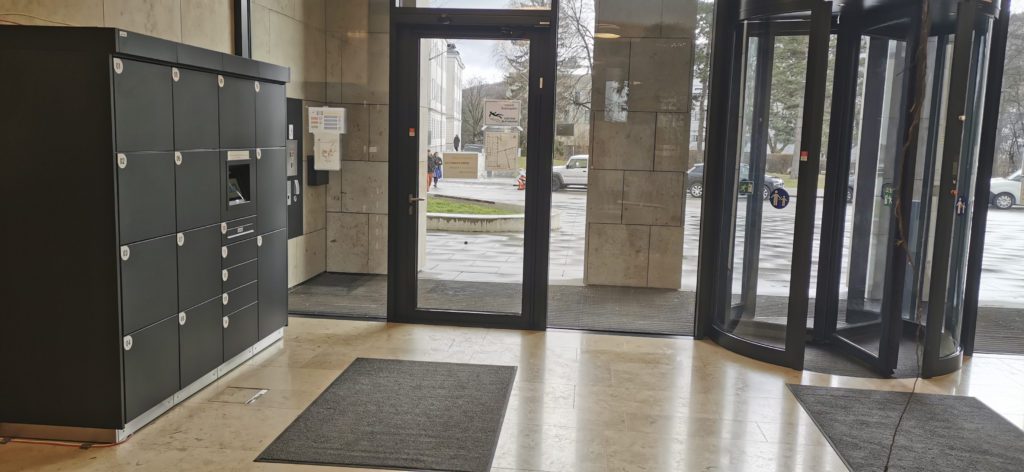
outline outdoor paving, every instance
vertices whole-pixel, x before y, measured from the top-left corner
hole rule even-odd
[[[427,262],[419,276],[424,279],[465,280],[518,283],[522,280],[523,235],[519,233],[458,233],[430,231],[427,243]],[[1024,264],[1020,263],[1024,248],[1024,206],[1009,210],[990,209],[980,296],[981,305],[1019,307],[1024,303]],[[552,193],[552,209],[561,213],[562,228],[551,233],[549,282],[558,285],[582,285],[585,248],[586,188],[572,188]],[[759,258],[758,295],[788,295],[795,204],[781,210],[765,208],[762,223],[763,233]],[[478,181],[445,180],[431,194],[471,198],[504,203],[524,204],[526,192],[516,190],[511,179],[491,179]],[[685,211],[682,290],[695,290],[700,223],[700,199],[687,198]],[[745,218],[745,205],[741,204],[737,216],[737,247],[742,248],[743,238],[742,225]],[[844,251],[841,281],[845,282],[849,261],[849,251]],[[812,267],[817,267],[819,242],[816,236],[812,256]],[[820,233],[822,205],[818,202],[815,234]],[[812,269],[810,295],[814,295],[817,271]],[[739,292],[739,264],[736,265],[734,292]],[[844,247],[849,247],[852,228],[848,223]],[[740,260],[741,249],[736,256]]]

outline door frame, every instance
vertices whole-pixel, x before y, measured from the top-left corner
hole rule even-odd
[[[498,328],[544,330],[546,325],[551,192],[547,185],[551,179],[554,136],[554,108],[556,69],[557,0],[552,0],[551,10],[481,10],[398,7],[391,5],[389,95],[389,217],[387,321],[392,322],[457,325]],[[541,182],[526,190],[522,300],[521,313],[516,315],[448,310],[425,310],[417,308],[418,288],[418,216],[409,214],[409,195],[419,196],[420,173],[418,165],[410,165],[407,156],[419,156],[419,72],[420,42],[422,38],[477,39],[528,39],[530,43],[530,76],[527,133],[527,182]]]
[[[809,284],[813,247],[816,198],[798,200],[794,234],[785,347],[779,348],[756,342],[728,332],[716,325],[715,319],[724,319],[732,304],[725,301],[731,296],[732,279],[731,270],[720,270],[732,266],[732,242],[722,241],[719,234],[733,235],[736,214],[735,199],[736,165],[740,150],[737,145],[740,124],[737,118],[740,106],[742,82],[741,78],[747,46],[744,31],[755,17],[806,11],[811,12],[805,96],[822,98],[818,100],[805,100],[800,149],[808,151],[808,160],[802,160],[797,190],[803,195],[816,195],[823,116],[832,3],[813,0],[794,0],[762,5],[736,5],[742,2],[717,2],[715,24],[711,87],[713,92],[716,84],[727,84],[728,90],[711,93],[708,120],[708,156],[721,155],[725,159],[712,159],[705,164],[705,195],[712,198],[702,198],[703,231],[716,236],[700,238],[697,334],[709,336],[723,347],[746,356],[799,370],[803,367]],[[715,130],[715,125],[724,126],[721,131]]]

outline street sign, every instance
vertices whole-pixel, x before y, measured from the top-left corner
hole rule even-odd
[[[769,196],[769,202],[774,208],[779,209],[783,209],[787,207],[790,201],[790,196],[786,190],[781,188],[778,188],[773,190]]]
[[[516,100],[493,100],[489,99],[484,101],[484,126],[518,126],[520,122],[522,110],[520,101]]]

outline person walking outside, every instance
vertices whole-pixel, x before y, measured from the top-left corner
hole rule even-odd
[[[456,152],[460,151],[460,147],[461,141],[460,137],[456,134],[453,141],[454,149]]]
[[[434,188],[437,189],[438,188],[438,184],[441,179],[443,175],[443,159],[439,153],[435,152],[433,156],[434,166],[433,174],[434,184]]]
[[[427,161],[426,184],[427,182],[426,188],[428,193],[432,185],[435,173],[435,161],[432,153],[428,149],[427,154]]]

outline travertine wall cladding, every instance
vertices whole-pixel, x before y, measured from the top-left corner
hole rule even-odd
[[[116,27],[139,33],[223,52],[232,52],[233,46],[232,0],[0,0],[0,24],[10,23],[31,25]]]
[[[292,257],[289,283],[295,285],[325,271],[355,273],[386,273],[387,250],[388,64],[388,46],[389,4],[387,0],[253,0],[253,54],[255,58],[292,67],[292,80],[287,89],[288,97],[304,99],[304,108],[319,106],[343,107],[347,109],[348,132],[343,138],[343,162],[341,171],[331,173],[328,186],[304,187],[304,235],[289,241]],[[313,149],[312,136],[306,132],[303,148],[307,156]]]
[[[597,31],[618,34],[620,38],[595,40],[591,164],[588,194],[585,281],[589,284],[679,289],[681,282],[685,183],[688,160],[693,44],[696,9],[696,0],[596,0]]]

